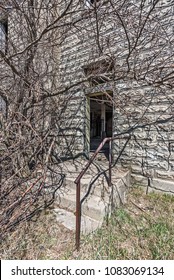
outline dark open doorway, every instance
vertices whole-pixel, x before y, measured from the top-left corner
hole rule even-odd
[[[112,135],[112,126],[113,110],[112,101],[111,99],[112,95],[96,94],[90,96],[90,151],[92,151],[96,150],[101,141],[106,137],[111,137]],[[106,145],[103,150],[104,150],[108,149],[107,145]]]

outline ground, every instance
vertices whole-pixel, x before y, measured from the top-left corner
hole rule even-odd
[[[77,252],[74,246],[75,237],[74,232],[68,230],[57,223],[53,214],[48,210],[40,215],[40,217],[28,223],[22,224],[2,242],[0,252],[1,259],[100,259],[174,259],[174,197],[172,196],[153,193],[146,195],[141,188],[135,187],[130,190],[127,199],[127,203],[113,213],[112,217],[107,221],[104,222],[102,228],[90,235],[81,237],[81,249]]]

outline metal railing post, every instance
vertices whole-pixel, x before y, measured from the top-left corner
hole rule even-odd
[[[109,144],[109,186],[113,185],[112,184],[112,167],[111,169],[112,161],[112,149],[111,151],[112,144],[110,139]]]
[[[80,194],[80,179],[77,183],[76,188],[76,249],[79,250],[80,244],[80,237],[81,221],[81,209]]]

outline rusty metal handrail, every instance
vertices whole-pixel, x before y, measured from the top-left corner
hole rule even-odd
[[[81,178],[82,178],[90,166],[93,162],[97,155],[106,143],[109,142],[109,186],[111,186],[111,175],[112,177],[111,170],[112,159],[111,148],[111,143],[113,140],[120,139],[129,139],[131,138],[130,134],[129,136],[122,136],[124,137],[118,136],[106,138],[102,141],[96,150],[93,155],[89,160],[74,182],[76,185],[76,248],[78,251],[80,244],[80,239],[81,221],[81,211],[80,192],[80,187],[81,189],[80,182]]]

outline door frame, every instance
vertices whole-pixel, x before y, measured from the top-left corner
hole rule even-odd
[[[90,94],[86,95],[85,104],[85,141],[84,145],[85,149],[84,148],[86,156],[89,157],[90,149],[90,128],[91,130],[90,123],[90,115],[91,111],[90,104],[90,98],[92,97],[105,95],[104,94],[103,92],[96,92],[94,93],[88,93]],[[114,105],[112,108],[112,119],[113,117],[113,113]],[[112,123],[112,132],[113,130],[113,121]],[[108,92],[109,94],[113,94],[112,92]],[[105,113],[106,115],[106,112]],[[106,116],[105,117],[106,119]]]

